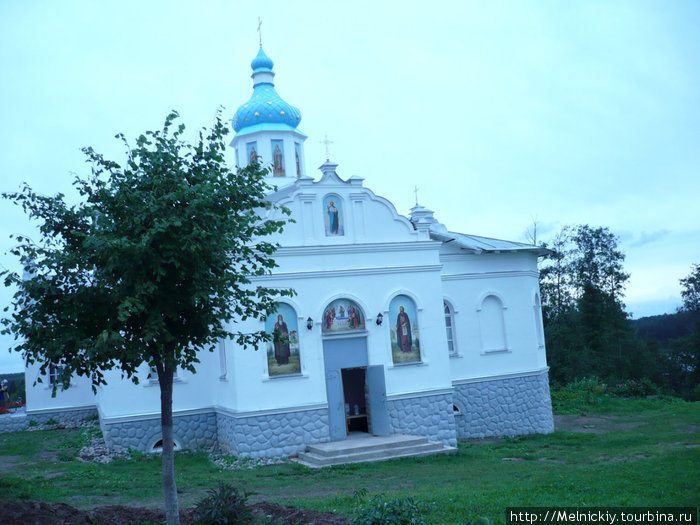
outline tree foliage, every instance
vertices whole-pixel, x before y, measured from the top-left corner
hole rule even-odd
[[[691,399],[700,397],[698,386],[698,357],[700,353],[700,320],[696,318],[693,333],[686,337],[669,340],[639,337],[625,310],[624,291],[629,275],[623,270],[624,254],[619,248],[617,237],[605,227],[578,226],[566,226],[549,242],[542,245],[550,250],[543,263],[540,273],[543,314],[551,377],[556,383],[567,384],[586,377],[596,377],[612,383],[647,378],[660,385],[668,392]],[[700,313],[700,268],[695,264],[692,273],[681,281],[685,311]]]
[[[634,354],[640,350],[636,345],[633,330],[624,311],[624,289],[629,276],[623,269],[624,255],[618,246],[618,238],[605,227],[592,227],[588,225],[566,226],[556,235],[550,244],[542,244],[552,251],[546,258],[540,273],[543,310],[550,365],[555,382],[567,383],[579,378],[594,375],[606,378],[624,377],[632,373],[635,361]]]
[[[693,266],[690,274],[680,280],[681,288],[681,297],[683,301],[683,310],[690,312],[700,312],[700,264],[693,264]]]
[[[231,336],[242,346],[255,345],[268,337],[263,333],[228,332],[232,322],[263,317],[274,309],[274,300],[293,291],[251,285],[250,277],[268,273],[275,265],[272,257],[277,245],[265,239],[282,229],[284,221],[260,218],[273,207],[265,198],[264,171],[258,164],[234,171],[228,168],[224,160],[226,130],[219,113],[211,130],[202,130],[194,145],[183,140],[184,124],[176,124],[177,112],[169,114],[162,130],[141,134],[132,148],[122,134],[117,136],[126,146],[126,160],[122,164],[106,159],[89,147],[83,150],[91,167],[91,176],[74,180],[81,199],[75,206],[67,203],[64,195],[41,196],[26,185],[18,193],[4,194],[39,223],[40,243],[21,236],[12,252],[20,258],[26,277],[3,271],[5,286],[16,286],[11,314],[3,319],[4,333],[13,332],[18,341],[16,347],[29,363],[39,362],[44,375],[49,367],[57,364],[64,389],[75,375],[89,377],[94,387],[106,383],[104,371],[118,369],[126,377],[138,383],[137,372],[145,363],[157,372],[161,390],[161,411],[166,508],[169,523],[176,523],[172,507],[177,505],[172,472],[172,379],[177,366],[194,372],[199,350],[212,350],[219,339]]]

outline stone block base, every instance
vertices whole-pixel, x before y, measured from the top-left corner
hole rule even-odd
[[[459,411],[455,418],[457,426],[457,432],[460,438],[478,438],[496,436],[510,436],[537,433],[551,433],[554,429],[547,370],[539,372],[495,379],[454,382],[454,402]]]
[[[418,435],[426,437],[432,441],[440,442],[448,446],[457,446],[457,437],[453,406],[453,394],[448,393],[389,399],[387,403],[393,433],[399,434]]]
[[[132,449],[147,452],[152,452],[156,446],[162,445],[162,436],[160,416],[148,418],[142,418],[120,421],[101,420],[101,425],[105,441],[110,450],[121,451]],[[217,443],[217,425],[216,414],[212,411],[199,413],[178,415],[174,413],[173,420],[173,437],[177,449],[193,449],[215,447]]]
[[[329,424],[327,408],[275,413],[265,413],[254,415],[244,415],[221,411],[217,413],[220,447],[226,452],[237,455],[255,457],[275,457],[296,455],[304,451],[307,445],[329,441]]]

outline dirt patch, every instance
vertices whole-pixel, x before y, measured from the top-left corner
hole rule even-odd
[[[620,416],[598,416],[594,417],[590,416],[564,415],[554,415],[554,420],[555,430],[561,431],[600,434],[614,431],[627,430],[641,426],[648,424],[642,421],[622,421]]]
[[[642,454],[635,454],[628,456],[615,456],[613,457],[605,455],[599,457],[597,461],[614,462],[618,462],[634,460],[647,459],[653,456]]]
[[[25,460],[22,456],[15,455],[17,456],[2,456],[2,462],[0,462],[0,472],[7,470],[11,470],[15,467],[21,464],[24,464]]]
[[[165,521],[164,511],[140,507],[129,507],[116,505],[102,506],[89,511],[82,511],[64,503],[51,503],[28,501],[16,501],[4,502],[0,501],[0,514],[4,523],[20,523],[24,525],[122,525],[126,523],[161,523]],[[282,525],[287,524],[318,525],[348,525],[347,520],[335,514],[297,508],[262,502],[251,506],[255,517],[265,523]],[[180,509],[181,525],[193,525],[193,509]]]

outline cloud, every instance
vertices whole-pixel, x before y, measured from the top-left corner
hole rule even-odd
[[[635,241],[630,243],[630,247],[637,247],[656,242],[665,238],[672,233],[666,229],[662,229],[651,232],[642,232],[639,238]]]

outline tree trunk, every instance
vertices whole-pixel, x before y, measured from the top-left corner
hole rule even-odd
[[[157,367],[158,371],[161,396],[162,454],[162,472],[167,525],[180,525],[179,514],[179,508],[175,478],[172,403],[173,381],[174,369],[173,365],[167,362]]]

